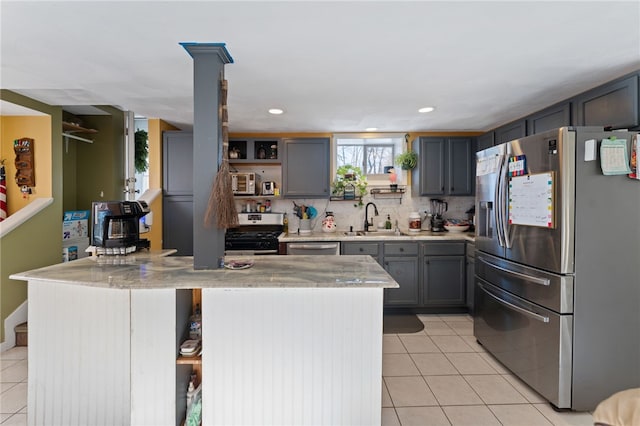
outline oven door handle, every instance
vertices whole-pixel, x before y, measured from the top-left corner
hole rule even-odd
[[[518,277],[530,282],[541,285],[546,286],[550,286],[550,280],[548,279],[533,277],[529,275],[508,269],[500,266],[488,261],[481,257],[478,259],[483,263],[493,268],[497,269],[501,271]]]
[[[549,317],[540,315],[535,313],[516,305],[506,301],[499,297],[495,295],[484,287],[479,281],[477,284],[479,288],[494,299],[499,303],[507,307],[533,319],[540,321],[544,323],[549,323],[550,320]]]

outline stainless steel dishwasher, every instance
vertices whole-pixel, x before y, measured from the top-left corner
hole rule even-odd
[[[340,242],[335,242],[305,242],[295,243],[293,242],[287,243],[287,255],[340,255]]]

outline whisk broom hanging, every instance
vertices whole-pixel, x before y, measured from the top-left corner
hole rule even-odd
[[[221,91],[220,95],[221,103],[222,156],[221,164],[215,177],[207,206],[204,223],[206,227],[211,227],[214,217],[218,229],[225,229],[238,226],[238,217],[232,188],[228,157],[228,123],[227,98],[228,84],[226,80],[221,79]]]

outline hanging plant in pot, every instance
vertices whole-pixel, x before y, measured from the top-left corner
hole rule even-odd
[[[346,200],[352,199],[354,200],[357,198],[359,202],[353,206],[363,206],[362,197],[367,194],[367,188],[368,184],[366,176],[362,172],[361,168],[350,165],[345,165],[337,168],[336,176],[332,184],[332,195],[334,196],[341,197]]]
[[[418,155],[415,151],[408,150],[398,155],[395,160],[395,163],[400,166],[402,170],[412,170],[417,166],[418,162]]]

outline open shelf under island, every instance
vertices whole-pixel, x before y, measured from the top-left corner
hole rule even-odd
[[[265,256],[252,258],[254,266],[243,270],[194,270],[192,257],[163,257],[134,254],[115,264],[91,257],[13,275],[13,279],[29,281],[29,355],[28,412],[30,424],[179,424],[184,419],[187,387],[192,368],[200,368],[203,397],[203,425],[261,424],[267,419],[272,424],[381,424],[383,289],[399,286],[370,256]],[[179,347],[186,337],[193,289],[201,289],[202,327],[202,353],[200,361],[178,359]]]

